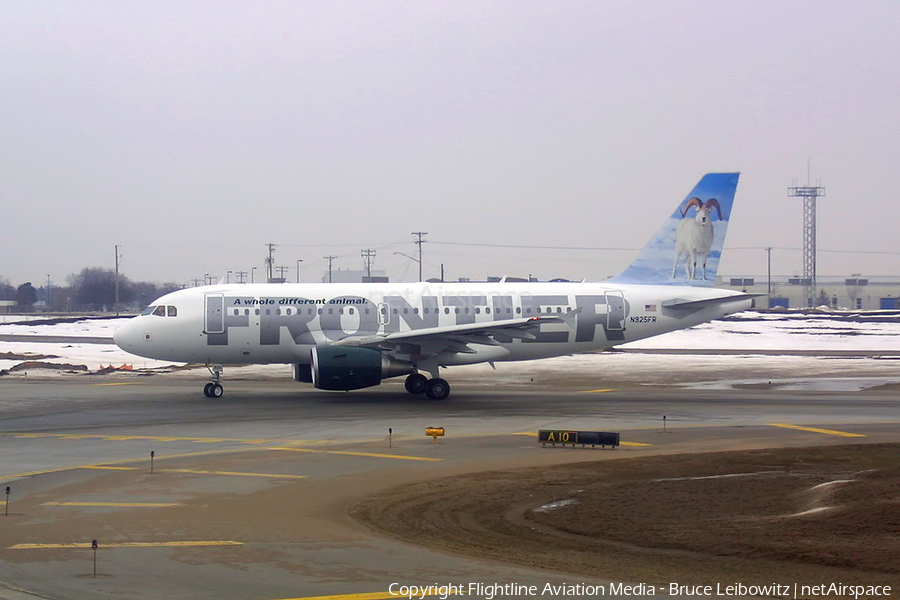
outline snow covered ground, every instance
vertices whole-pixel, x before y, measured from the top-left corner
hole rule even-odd
[[[726,378],[730,384],[778,381],[780,385],[795,385],[857,388],[900,381],[900,312],[851,313],[847,312],[747,312],[722,320],[621,346],[628,351],[563,357],[525,363],[498,363],[495,371],[488,364],[452,368],[447,374],[455,379],[527,384],[572,380],[628,383],[718,385]],[[109,365],[132,365],[134,369],[170,370],[174,364],[137,357],[121,351],[112,343],[81,343],[76,338],[112,338],[113,332],[125,319],[112,318],[50,324],[38,321],[0,324],[0,335],[25,336],[19,341],[0,341],[0,370],[11,370],[7,376],[23,376],[27,372],[40,375],[96,372]],[[229,368],[231,376],[290,378],[290,370],[285,364]],[[53,372],[33,365],[23,369],[26,360],[74,367]],[[33,336],[66,336],[66,343],[28,340]],[[790,355],[799,352],[808,353],[802,356]]]

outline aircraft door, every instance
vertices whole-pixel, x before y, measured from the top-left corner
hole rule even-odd
[[[205,328],[204,332],[208,334],[222,333],[225,331],[224,324],[224,294],[205,294]]]
[[[606,292],[605,295],[607,306],[607,331],[622,331],[625,327],[625,302],[623,292],[619,291]]]
[[[387,325],[390,321],[390,313],[391,315],[389,304],[382,302],[377,305],[378,325]]]

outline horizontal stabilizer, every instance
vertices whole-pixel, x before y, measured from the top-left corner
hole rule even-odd
[[[757,294],[744,293],[697,300],[692,300],[680,298],[675,298],[663,301],[660,305],[664,308],[682,310],[697,310],[711,306],[715,306],[727,303],[738,301],[748,300],[767,295],[765,294]]]

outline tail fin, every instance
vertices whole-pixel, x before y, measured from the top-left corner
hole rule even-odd
[[[610,281],[621,283],[636,283],[711,286],[714,282],[740,173],[709,173],[702,178],[636,258],[623,272]]]

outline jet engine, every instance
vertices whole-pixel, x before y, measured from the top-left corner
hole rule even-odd
[[[314,346],[311,350],[311,363],[306,371],[307,365],[299,364],[294,366],[295,379],[299,381],[311,381],[316,388],[327,390],[354,390],[379,385],[383,379],[411,373],[414,366],[410,363],[390,358],[377,349],[359,347],[331,346]]]

